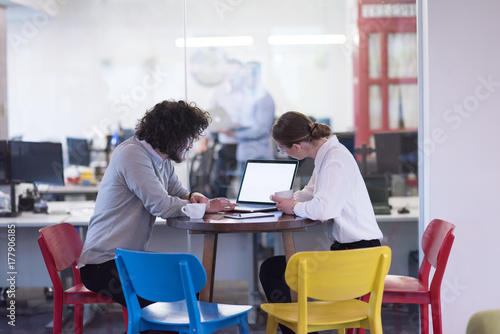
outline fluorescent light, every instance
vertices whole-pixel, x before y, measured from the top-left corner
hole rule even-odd
[[[268,43],[271,45],[294,45],[317,44],[344,44],[346,41],[346,36],[341,34],[331,34],[329,35],[274,35],[268,37]]]
[[[227,46],[248,46],[253,44],[253,37],[249,36],[229,36],[225,37],[192,37],[186,39],[186,47],[204,47]],[[185,43],[183,38],[179,38],[175,40],[176,47],[184,47]]]

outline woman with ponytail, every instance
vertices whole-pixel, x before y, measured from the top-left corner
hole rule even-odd
[[[338,140],[328,125],[321,123],[314,122],[302,113],[291,111],[282,115],[274,124],[272,130],[272,136],[277,145],[278,152],[285,154],[300,160],[309,157],[314,159],[314,168],[310,181],[302,190],[295,192],[292,199],[271,197],[276,203],[277,209],[286,213],[323,221],[328,238],[332,241],[331,250],[339,250],[380,246],[383,235],[377,224],[366,186],[356,161],[351,153]],[[261,266],[259,276],[268,301],[275,303],[291,302],[290,291],[284,280],[286,261],[284,256],[275,256],[265,260]],[[281,329],[284,334],[294,332],[281,325]],[[315,250],[315,245],[311,245],[311,250]]]

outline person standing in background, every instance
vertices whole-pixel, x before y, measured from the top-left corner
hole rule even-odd
[[[230,170],[236,170],[236,159],[237,139],[222,132],[216,133],[210,133],[210,126],[208,130],[218,148],[213,175],[210,182],[211,196],[218,197],[226,197],[231,180]],[[232,123],[237,127],[243,102],[242,63],[235,59],[227,59],[226,65],[225,83],[215,92],[212,107],[215,108],[223,108],[228,115]],[[202,142],[207,143],[206,137]]]
[[[241,177],[246,161],[250,159],[274,159],[274,154],[272,149],[270,132],[275,118],[275,104],[272,97],[263,84],[261,67],[260,63],[252,61],[244,64],[242,68],[243,86],[242,102],[241,109],[238,120],[239,127],[235,129],[228,129],[220,131],[237,139],[236,158],[238,162],[238,175]]]

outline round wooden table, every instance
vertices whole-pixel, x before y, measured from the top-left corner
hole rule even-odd
[[[203,251],[203,257],[202,262],[207,274],[207,285],[200,291],[199,301],[212,301],[217,248],[218,233],[247,233],[278,232],[282,232],[284,250],[287,261],[295,252],[295,247],[293,237],[293,232],[304,232],[309,227],[319,225],[323,222],[295,216],[283,214],[282,212],[274,212],[273,216],[258,218],[240,219],[226,218],[223,213],[206,214],[202,219],[191,219],[188,217],[176,217],[167,219],[167,225],[173,228],[188,230],[191,233],[199,233],[204,234]],[[291,298],[295,299],[293,293]]]

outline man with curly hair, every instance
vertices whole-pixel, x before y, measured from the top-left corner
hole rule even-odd
[[[87,288],[105,295],[122,305],[126,305],[114,260],[116,248],[144,251],[151,237],[156,217],[166,218],[184,215],[180,209],[189,202],[196,203],[206,203],[207,212],[227,211],[233,209],[235,205],[225,198],[217,198],[210,200],[200,193],[189,193],[182,185],[176,175],[171,160],[179,163],[183,161],[188,150],[192,148],[193,144],[208,126],[210,119],[209,114],[196,106],[196,104],[169,100],[157,104],[145,114],[136,127],[135,135],[118,146],[114,151],[99,188],[94,213],[90,220],[87,235],[79,263],[82,280]],[[149,305],[149,301],[139,299],[142,307]]]

